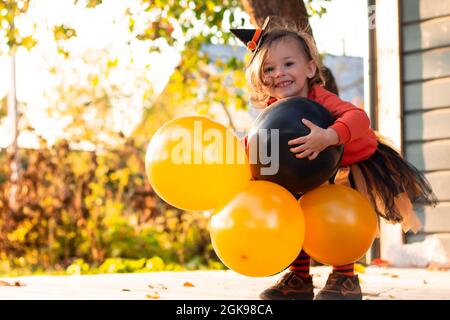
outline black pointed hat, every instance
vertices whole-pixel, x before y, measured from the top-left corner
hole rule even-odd
[[[265,33],[270,20],[269,15],[265,20],[263,25],[261,28],[253,29],[229,29],[241,42],[245,44],[248,50],[251,51],[251,55],[249,63],[251,63],[262,42],[263,37]]]

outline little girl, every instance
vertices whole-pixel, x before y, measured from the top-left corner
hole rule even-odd
[[[409,230],[416,232],[420,227],[420,222],[412,210],[412,203],[427,205],[437,205],[437,200],[427,180],[415,167],[403,159],[398,152],[386,144],[370,127],[370,121],[364,110],[342,100],[336,95],[324,89],[323,66],[317,49],[312,38],[308,33],[284,27],[270,26],[268,17],[261,29],[231,29],[232,33],[245,43],[252,53],[247,69],[247,76],[251,89],[251,100],[253,104],[265,108],[279,99],[297,96],[304,97],[317,101],[331,112],[335,119],[335,123],[325,130],[305,119],[300,120],[311,130],[309,134],[289,141],[290,150],[299,158],[315,159],[320,152],[330,145],[344,144],[344,153],[340,169],[333,182],[346,184],[363,193],[372,203],[378,215],[392,223],[401,223],[405,232]],[[354,263],[343,266],[334,266],[325,286],[314,298],[312,279],[310,272],[310,257],[302,250],[297,258],[278,282],[260,294],[261,299],[314,299],[319,300],[340,299],[362,299],[358,276],[354,274]]]

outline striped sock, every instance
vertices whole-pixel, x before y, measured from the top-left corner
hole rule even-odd
[[[307,254],[302,250],[298,256],[292,264],[290,265],[289,270],[293,271],[294,272],[301,277],[306,278],[310,277],[310,256]]]
[[[355,275],[354,270],[354,263],[349,264],[340,266],[333,266],[333,273],[337,273],[342,274],[349,276],[351,276]]]

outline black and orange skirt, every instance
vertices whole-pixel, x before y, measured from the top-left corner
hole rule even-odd
[[[414,212],[413,205],[416,204],[428,206],[436,206],[438,201],[429,182],[423,174],[413,165],[406,160],[378,134],[378,146],[374,154],[368,159],[345,167],[341,167],[334,178],[334,183],[346,185],[351,187],[361,192],[372,204],[377,214],[389,223],[401,223],[404,232],[411,231],[415,233],[422,228],[422,223]]]

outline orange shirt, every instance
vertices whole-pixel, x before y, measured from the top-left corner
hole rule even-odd
[[[309,91],[307,98],[315,101],[322,105],[330,111],[335,119],[334,124],[330,126],[337,132],[339,139],[339,143],[344,145],[344,152],[341,166],[347,166],[370,158],[376,151],[378,144],[376,136],[374,132],[370,127],[370,120],[364,110],[342,100],[336,95],[323,88],[318,85],[314,85]],[[268,103],[269,105],[277,101],[275,98],[271,98]],[[247,135],[243,140],[244,145],[247,146]]]
[[[344,145],[344,152],[341,165],[345,166],[368,159],[375,153],[378,144],[376,136],[374,132],[370,127],[370,120],[364,110],[342,100],[336,95],[315,84],[309,91],[307,98],[318,102],[330,111],[335,119],[335,123],[331,126],[337,133],[339,137],[339,142]]]

